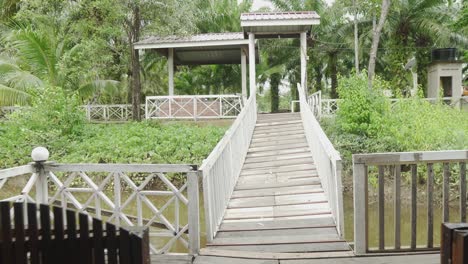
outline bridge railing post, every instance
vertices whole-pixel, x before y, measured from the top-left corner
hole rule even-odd
[[[353,157],[353,177],[354,205],[354,250],[356,255],[361,255],[367,253],[367,239],[368,235],[367,222],[368,218],[367,209],[367,197],[368,193],[367,182],[368,182],[367,175],[367,168],[364,164],[356,163]]]
[[[187,173],[188,181],[188,220],[189,228],[188,226],[189,232],[189,248],[190,254],[198,254],[200,247],[200,230],[199,225],[200,227],[199,204],[199,177],[200,173],[197,171]]]

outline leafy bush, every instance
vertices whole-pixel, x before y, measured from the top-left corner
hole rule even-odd
[[[338,90],[342,101],[339,105],[339,109],[335,118],[325,118],[321,120],[322,126],[333,143],[344,159],[345,175],[351,175],[351,160],[352,154],[363,153],[446,150],[468,149],[468,114],[460,109],[452,107],[441,102],[431,103],[421,97],[407,98],[401,98],[398,102],[391,104],[389,99],[385,97],[378,87],[385,87],[386,84],[377,79],[375,86],[376,90],[367,90],[367,75],[363,74],[342,78]]]
[[[31,107],[13,114],[10,120],[0,124],[0,168],[6,168],[25,164],[31,161],[30,154],[32,149],[37,146],[43,146],[48,148],[51,154],[50,160],[74,163],[84,162],[95,163],[180,163],[201,164],[224,134],[227,128],[227,123],[220,126],[181,123],[177,122],[166,124],[155,122],[130,123],[122,124],[90,124],[86,122],[84,113],[81,109],[79,100],[74,94],[65,94],[61,88],[47,88],[35,97]]]
[[[338,122],[342,131],[353,134],[358,134],[370,136],[374,135],[380,132],[385,125],[386,116],[390,107],[390,102],[383,94],[382,89],[386,87],[386,83],[378,78],[376,78],[373,91],[367,88],[367,76],[365,72],[360,73],[347,78],[341,78],[337,89],[340,97],[339,108],[337,115]]]

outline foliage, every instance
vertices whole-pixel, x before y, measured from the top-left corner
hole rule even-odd
[[[179,163],[201,164],[224,134],[227,127],[224,125],[220,126],[182,123],[180,122],[164,124],[153,122],[130,123],[124,124],[83,124],[82,134],[78,136],[63,136],[52,127],[45,131],[34,130],[30,127],[25,127],[12,122],[8,122],[0,125],[0,168],[6,168],[31,162],[30,153],[35,146],[44,146],[48,148],[51,154],[50,160],[59,162],[80,163],[168,163],[175,164]]]
[[[402,98],[396,103],[390,104],[390,100],[377,90],[368,91],[365,74],[361,74],[340,79],[340,95],[343,100],[339,105],[339,109],[335,119],[323,119],[322,124],[334,145],[344,155],[346,162],[350,162],[351,154],[360,153],[418,151],[468,149],[468,115],[460,110],[441,102],[431,103],[421,97],[407,98]],[[375,83],[385,88],[385,83],[377,79]]]
[[[340,128],[343,132],[360,135],[374,136],[381,132],[389,111],[390,103],[388,99],[383,96],[383,89],[387,87],[386,82],[376,77],[374,84],[374,88],[368,91],[366,73],[364,70],[362,73],[353,75],[347,78],[341,78],[338,87],[338,92],[341,100],[339,103],[339,109],[337,112],[337,118]]]

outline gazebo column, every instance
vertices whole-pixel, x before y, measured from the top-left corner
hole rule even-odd
[[[307,77],[306,73],[307,65],[307,47],[306,36],[306,32],[302,32],[300,35],[300,48],[301,72],[301,86],[303,87],[304,91],[307,91],[307,86],[306,88],[307,82]]]
[[[167,61],[168,72],[169,86],[168,84],[169,90],[169,96],[173,96],[174,94],[174,50],[173,48],[169,48],[168,51],[168,63]]]
[[[244,101],[246,100],[247,96],[247,72],[246,63],[247,65],[246,59],[246,55],[244,50],[242,48],[241,50],[241,72],[242,92],[242,96]]]
[[[255,36],[253,33],[249,33],[249,70],[250,90],[250,96],[256,96],[256,83],[255,54]]]

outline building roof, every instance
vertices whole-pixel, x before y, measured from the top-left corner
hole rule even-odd
[[[226,33],[212,33],[182,36],[152,36],[145,39],[134,44],[134,49],[148,49],[155,50],[164,56],[168,57],[168,49],[174,49],[174,63],[177,65],[194,65],[217,64],[240,64],[241,60],[241,50],[244,49],[246,54],[248,49],[248,39],[244,39],[244,32],[230,32]],[[256,56],[258,62],[258,52]]]
[[[225,33],[210,33],[193,35],[181,36],[174,35],[166,36],[152,36],[146,39],[139,42],[135,43],[135,45],[151,44],[175,43],[194,42],[220,41],[233,40],[244,40],[244,36],[242,32],[227,32]]]
[[[241,16],[241,21],[245,21],[266,20],[287,20],[310,19],[320,19],[320,16],[314,11],[294,11],[292,12],[262,12],[246,13],[242,13]]]
[[[304,32],[309,33],[312,25],[318,25],[320,22],[320,16],[314,11],[300,11],[298,12],[269,12],[243,13],[240,18],[244,33],[253,33],[257,35],[255,36],[261,38],[280,37],[297,37],[299,33]]]

